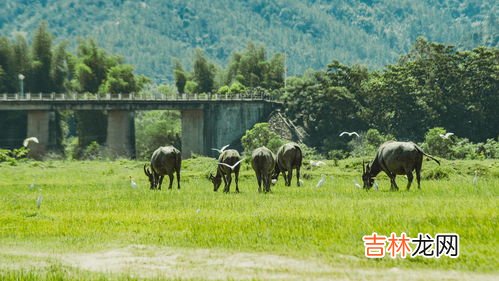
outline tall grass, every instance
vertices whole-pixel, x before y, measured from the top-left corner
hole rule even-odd
[[[388,267],[449,269],[487,272],[497,270],[499,264],[496,253],[499,249],[497,218],[499,185],[499,163],[495,161],[457,161],[445,163],[439,168],[431,161],[423,164],[423,178],[441,168],[448,177],[438,180],[423,180],[421,191],[415,183],[409,192],[405,191],[406,178],[399,176],[397,180],[401,191],[389,192],[389,180],[381,175],[379,181],[380,190],[368,192],[355,188],[353,180],[360,182],[360,159],[341,160],[336,167],[332,161],[326,166],[312,169],[306,165],[303,169],[304,187],[296,187],[294,179],[291,187],[285,187],[282,177],[270,194],[258,194],[254,174],[247,164],[241,169],[240,194],[215,193],[206,175],[215,168],[215,161],[206,157],[183,161],[182,190],[167,190],[167,177],[164,182],[162,191],[151,191],[142,170],[143,163],[125,160],[110,162],[97,161],[69,162],[62,161],[21,163],[16,166],[0,164],[0,261],[8,261],[11,257],[2,253],[2,249],[24,249],[57,253],[94,251],[133,244],[197,248],[213,248],[235,251],[269,252],[296,257],[313,257],[334,265],[358,267]],[[362,236],[373,232],[386,235],[405,232],[411,237],[416,237],[418,233],[456,233],[460,235],[460,258],[425,259],[421,258],[369,260],[365,258]],[[16,280],[15,276],[27,276],[19,280],[32,280],[30,271],[8,270],[0,264],[0,278]],[[328,176],[326,182],[321,188],[314,188],[322,173]],[[480,170],[478,185],[472,185],[474,170]],[[130,188],[129,175],[140,185],[137,189]],[[36,200],[41,193],[43,197],[41,208],[37,209]],[[46,280],[60,280],[56,277]]]

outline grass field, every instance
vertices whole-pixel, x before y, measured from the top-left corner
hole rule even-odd
[[[110,162],[102,161],[78,162],[72,161],[22,162],[14,166],[0,163],[0,280],[78,280],[190,279],[196,280],[213,279],[318,279],[373,280],[401,278],[400,280],[442,280],[450,276],[459,279],[498,279],[498,225],[499,161],[444,161],[439,168],[433,161],[424,161],[422,189],[418,190],[415,183],[409,193],[405,191],[406,177],[396,177],[401,191],[389,193],[389,181],[384,175],[379,177],[380,190],[367,192],[354,187],[354,179],[360,182],[361,159],[328,161],[326,166],[312,169],[307,165],[302,170],[304,186],[297,188],[295,178],[291,187],[285,187],[281,177],[271,194],[258,194],[256,180],[247,163],[243,165],[240,183],[241,194],[234,193],[234,184],[230,194],[215,193],[206,175],[216,167],[215,159],[198,158],[183,161],[181,189],[151,191],[142,169],[143,162],[123,160]],[[397,258],[365,259],[362,237],[373,232],[388,236],[391,232],[416,237],[418,233],[456,233],[460,235],[460,256],[456,258]],[[326,183],[320,188],[314,187],[322,174],[327,176]],[[129,175],[140,185],[136,190],[130,187]],[[480,172],[477,184],[472,184],[475,169]],[[37,199],[41,194],[43,199],[37,209]],[[113,264],[106,267],[105,263],[115,260]],[[403,278],[410,273],[414,279]]]

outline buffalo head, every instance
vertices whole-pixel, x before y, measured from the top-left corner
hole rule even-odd
[[[213,183],[215,193],[217,191],[218,191],[219,188],[221,184],[222,180],[221,176],[213,176],[211,172],[209,178],[212,183]]]
[[[366,166],[363,160],[363,175],[362,173],[363,187],[365,189],[369,189],[373,186],[374,182],[374,178],[371,174],[371,168],[369,162]]]
[[[147,164],[144,164],[144,172],[147,177],[148,175],[148,177],[150,184],[150,189],[155,189],[156,185],[154,176],[150,169],[147,166]]]

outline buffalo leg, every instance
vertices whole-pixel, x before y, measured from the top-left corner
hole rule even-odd
[[[397,185],[395,180],[396,176],[394,175],[390,175],[391,189],[393,191],[397,190],[399,189]]]
[[[263,191],[261,189],[262,179],[262,175],[260,174],[255,175],[257,176],[258,188],[258,192],[259,192]]]
[[[285,186],[288,186],[287,181],[287,176],[285,171],[284,170],[281,172],[285,182]]]
[[[271,174],[267,174],[269,175],[266,175],[264,179],[265,181],[266,192],[270,192],[271,191],[270,188],[270,182]]]
[[[173,180],[173,174],[171,173],[167,176],[169,176],[169,185],[168,189],[171,189],[172,188]]]
[[[161,187],[163,179],[164,176],[161,176],[157,175],[156,184],[157,184],[156,187],[158,190],[161,190]]]
[[[413,176],[412,172],[408,172],[407,175],[408,182],[407,187],[407,191],[409,191],[413,180]]]
[[[422,160],[417,164],[416,165],[415,169],[416,171],[416,178],[418,186],[418,189],[421,189],[420,184],[421,176],[421,172]]]
[[[296,171],[297,175],[297,186],[301,186],[300,179],[300,167],[297,167]]]
[[[239,193],[238,183],[238,179],[239,171],[237,171],[239,170],[235,171],[235,180],[236,188],[236,192]]]
[[[177,184],[177,188],[180,189],[180,170],[177,170],[176,172]]]
[[[292,169],[291,167],[288,171],[287,180],[287,186],[291,186],[292,174]]]
[[[226,193],[230,192],[230,187],[232,179],[231,173],[230,172],[227,176],[226,184],[225,185],[224,192]]]

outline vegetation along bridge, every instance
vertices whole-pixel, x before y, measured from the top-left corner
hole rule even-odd
[[[135,151],[134,112],[138,110],[179,110],[181,114],[182,134],[181,138],[183,157],[189,157],[194,153],[204,155],[212,154],[211,148],[218,147],[238,141],[242,135],[256,123],[266,119],[270,113],[281,105],[266,94],[245,93],[231,96],[210,94],[165,96],[161,94],[108,94],[104,95],[80,94],[28,94],[23,95],[15,94],[0,94],[0,111],[27,111],[27,137],[35,137],[39,138],[39,144],[32,144],[30,152],[32,156],[38,158],[44,155],[47,151],[48,144],[54,141],[51,136],[55,135],[49,125],[52,112],[63,110],[86,111],[98,111],[105,110],[107,114],[107,128],[106,145],[111,154],[116,156],[133,157]]]

